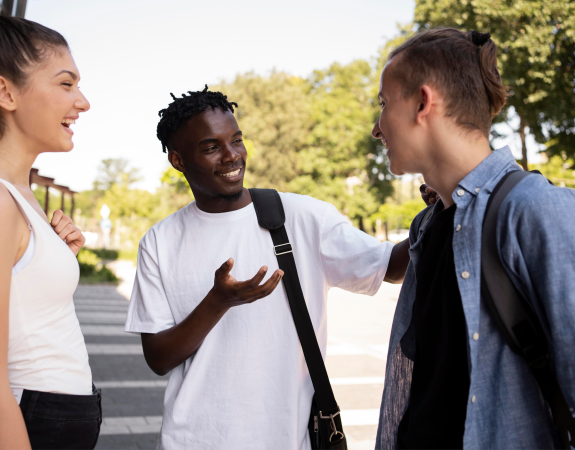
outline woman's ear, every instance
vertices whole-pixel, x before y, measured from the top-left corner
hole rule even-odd
[[[5,78],[0,75],[0,107],[7,111],[14,111],[16,108],[16,102],[14,97],[13,92],[14,87],[12,83]]]
[[[423,85],[420,89],[418,95],[418,109],[416,115],[416,120],[418,124],[422,124],[427,118],[431,111],[433,100],[433,92],[429,85]]]

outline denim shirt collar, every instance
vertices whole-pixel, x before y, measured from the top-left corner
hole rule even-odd
[[[456,204],[461,205],[461,196],[470,200],[469,196],[458,195],[459,189],[463,189],[475,197],[483,187],[487,183],[502,172],[507,169],[513,164],[519,168],[513,155],[508,145],[495,151],[485,159],[462,180],[460,182],[457,189],[452,193],[452,197]]]

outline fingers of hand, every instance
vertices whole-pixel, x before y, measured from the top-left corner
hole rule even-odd
[[[51,222],[52,227],[56,227],[57,226],[64,215],[62,211],[60,210],[56,210],[53,215]]]
[[[254,290],[250,294],[250,301],[259,299],[267,296],[271,294],[275,289],[277,287],[283,276],[284,272],[278,269],[265,283]]]
[[[81,247],[85,242],[85,238],[81,232],[77,227],[75,230],[63,238],[66,242],[68,244],[74,243],[76,245]]]
[[[73,239],[69,236],[78,231],[79,233],[79,229],[72,224],[68,224],[62,228],[58,233],[59,237],[63,240],[71,241]]]
[[[425,184],[422,184],[419,189],[420,189],[421,194],[423,194],[427,191],[425,190],[429,187]]]
[[[246,283],[243,287],[252,290],[258,287],[264,278],[267,273],[268,268],[266,267],[268,266],[263,266],[258,272],[252,279],[245,282]]]
[[[74,226],[74,225],[71,219],[67,216],[62,216],[56,225],[52,224],[53,227],[56,233],[60,234],[64,229],[70,225]]]
[[[215,272],[216,278],[225,279],[232,269],[234,264],[234,259],[230,258],[219,267]]]

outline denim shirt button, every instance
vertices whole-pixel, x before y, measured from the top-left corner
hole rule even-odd
[[[476,397],[474,394],[471,399],[471,402],[474,403],[475,403],[476,399]]]
[[[463,272],[462,272],[461,276],[463,277],[461,278],[468,279],[470,276],[469,272],[465,271]]]
[[[475,191],[477,193],[481,192],[480,191],[480,188],[476,188]]]
[[[456,228],[456,232],[460,231],[462,227],[461,226],[459,223]]]
[[[479,332],[478,334],[477,332],[473,334],[473,338],[476,342],[479,338]]]
[[[463,189],[459,189],[458,191],[457,189],[457,195],[460,197],[464,195],[465,191]]]

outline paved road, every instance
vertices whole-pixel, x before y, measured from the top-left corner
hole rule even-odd
[[[74,296],[77,314],[83,330],[90,358],[94,381],[103,391],[104,422],[97,449],[155,449],[163,408],[163,395],[168,378],[155,375],[147,366],[143,357],[139,337],[124,333],[123,329],[128,303],[126,297],[129,292],[125,285],[118,288],[106,286],[79,286]],[[330,291],[328,321],[328,346],[327,367],[338,402],[342,410],[342,419],[347,436],[350,450],[373,449],[384,379],[385,361],[392,319],[400,286],[383,285],[375,297],[355,295],[336,289]]]

